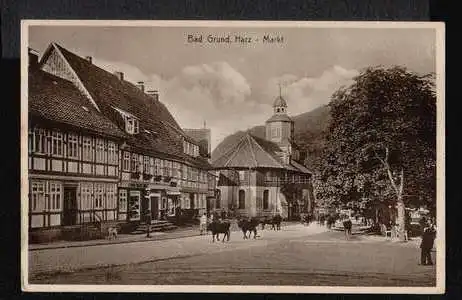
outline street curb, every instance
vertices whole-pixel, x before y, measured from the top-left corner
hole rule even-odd
[[[103,242],[95,243],[96,240],[85,243],[73,245],[72,244],[66,245],[52,245],[34,248],[28,245],[28,250],[30,252],[43,250],[60,249],[72,248],[85,247],[100,246],[118,244],[137,243],[157,241],[176,239],[183,238],[199,236],[201,235],[199,233],[195,233],[191,235],[179,236],[168,236],[168,233],[160,238],[156,237],[146,238],[142,239],[124,240],[108,240]],[[298,224],[289,224],[284,225],[287,226],[293,226]]]
[[[74,245],[59,245],[53,246],[53,245],[35,248],[28,247],[28,251],[35,251],[55,249],[76,248],[81,247],[102,246],[107,245],[120,244],[135,243],[148,242],[166,240],[182,238],[200,236],[198,232],[197,234],[181,236],[164,236],[161,238],[152,237],[148,238],[132,240],[116,240],[104,242],[96,243],[92,243],[90,242],[82,244]]]

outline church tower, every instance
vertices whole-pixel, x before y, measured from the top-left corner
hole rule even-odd
[[[273,104],[273,114],[271,118],[266,121],[266,139],[277,144],[289,157],[292,153],[292,145],[294,133],[294,122],[287,114],[287,104],[285,100],[281,94],[281,88],[279,95],[275,100]]]

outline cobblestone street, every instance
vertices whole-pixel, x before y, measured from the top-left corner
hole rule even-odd
[[[211,236],[198,236],[159,241],[150,241],[98,246],[39,250],[29,252],[30,266],[30,283],[81,284],[141,284],[145,285],[168,284],[288,285],[399,286],[435,286],[435,266],[418,266],[420,251],[416,242],[400,243],[390,241],[380,237],[354,236],[347,242],[341,232],[328,231],[323,227],[316,226],[290,225],[284,227],[278,232],[268,230],[260,231],[256,240],[243,240],[241,232],[232,232],[230,242],[211,242]]]

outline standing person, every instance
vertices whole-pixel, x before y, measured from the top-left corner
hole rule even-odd
[[[150,209],[146,210],[145,218],[146,226],[146,237],[148,238],[152,237],[150,235],[150,228],[152,220],[152,218],[150,210],[148,210]]]
[[[351,222],[350,218],[346,217],[343,222],[343,224],[345,232],[345,236],[346,240],[349,240],[351,234],[352,224],[352,220]]]
[[[207,227],[207,218],[205,212],[200,218],[200,235],[204,235],[202,234],[206,231]]]
[[[433,265],[431,254],[431,251],[434,245],[434,241],[436,236],[436,232],[435,228],[430,219],[428,219],[427,222],[427,226],[424,228],[420,247],[421,249],[421,265]]]
[[[213,211],[210,215],[210,223],[213,223],[214,219],[214,217],[215,213]]]
[[[179,205],[178,204],[175,208],[175,214],[176,224],[178,225],[180,224],[181,216],[181,209]]]

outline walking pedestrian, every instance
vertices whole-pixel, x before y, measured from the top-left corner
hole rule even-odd
[[[203,235],[204,232],[206,232],[207,222],[207,218],[205,212],[200,218],[200,235]]]
[[[351,235],[352,223],[351,219],[347,217],[346,217],[343,222],[343,224],[345,232],[345,236],[346,240],[349,240]]]
[[[421,249],[421,265],[433,265],[433,263],[431,255],[431,251],[434,245],[434,241],[436,236],[436,232],[435,228],[430,219],[428,219],[427,222],[427,226],[424,228],[420,247]]]

